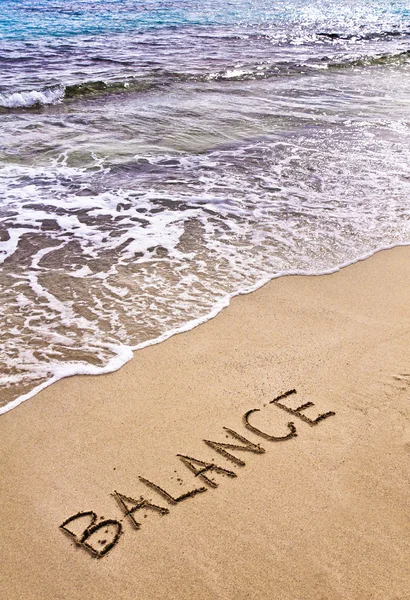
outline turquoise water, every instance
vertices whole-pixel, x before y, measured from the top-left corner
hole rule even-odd
[[[138,349],[212,317],[237,293],[248,291],[283,273],[326,273],[386,246],[410,242],[409,176],[410,152],[410,13],[408,3],[360,0],[354,3],[330,1],[146,1],[0,1],[0,299],[0,412],[6,411],[51,382],[76,373],[98,374],[119,368]]]
[[[271,74],[270,66],[291,72],[305,66],[321,67],[335,63],[350,64],[356,60],[366,60],[383,55],[392,56],[408,51],[410,9],[405,2],[395,2],[360,0],[352,5],[334,0],[283,0],[275,3],[265,0],[204,1],[188,0],[151,1],[121,0],[104,1],[2,0],[0,23],[0,107],[13,108],[53,103],[80,93],[105,91],[115,82],[114,91],[118,91],[118,86],[132,88],[143,80],[147,86],[165,84],[176,77],[189,80],[196,76],[211,77],[237,63],[251,63],[255,55],[255,68],[262,67],[263,75]],[[20,98],[9,95],[32,92],[31,96]]]
[[[354,3],[329,1],[295,0],[280,0],[276,2],[265,0],[232,0],[228,2],[219,0],[167,0],[99,0],[95,1],[83,0],[72,1],[68,0],[1,0],[2,16],[0,23],[0,37],[12,39],[30,39],[38,37],[88,35],[93,35],[123,32],[135,32],[154,27],[257,25],[275,26],[279,23],[317,24],[330,22],[339,26],[364,28],[371,22],[394,24],[400,27],[404,18],[409,19],[410,11],[407,1],[396,2],[360,0]]]

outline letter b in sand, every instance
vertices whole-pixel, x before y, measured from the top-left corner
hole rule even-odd
[[[120,522],[112,519],[103,520],[97,523],[97,515],[92,511],[80,512],[70,517],[59,526],[64,532],[73,537],[76,544],[81,546],[95,557],[100,558],[107,554],[117,544],[122,532],[122,526]],[[87,525],[84,529],[85,523]]]

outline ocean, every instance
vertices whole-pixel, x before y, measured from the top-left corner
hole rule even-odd
[[[6,412],[54,381],[72,374],[98,374],[116,370],[133,356],[133,351],[191,328],[217,314],[235,294],[246,293],[282,274],[325,274],[390,246],[410,243],[410,6],[408,1],[366,0],[137,0],[0,0],[0,342],[0,412]]]

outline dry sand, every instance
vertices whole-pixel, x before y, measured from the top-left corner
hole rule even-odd
[[[396,248],[325,277],[282,277],[249,296],[236,298],[218,317],[194,330],[137,353],[134,359],[117,373],[98,377],[76,377],[61,381],[0,418],[1,470],[0,596],[2,600],[112,599],[143,600],[177,599],[388,600],[410,598],[409,460],[410,334],[410,248]],[[97,559],[58,526],[77,511],[94,511],[99,518],[122,520],[123,535],[104,557]],[[204,443],[203,439],[241,444],[222,428],[229,428],[266,450],[263,454],[247,451],[231,451],[247,465],[242,467]],[[169,510],[169,514],[140,509],[132,515],[142,525],[138,531],[112,495],[115,490],[138,501],[140,497]],[[204,475],[220,484],[216,488],[192,473],[176,455],[188,455],[237,473],[235,479],[209,468]],[[295,387],[298,392],[281,401],[293,408],[311,401],[316,405],[299,412],[314,419],[320,412],[336,412],[313,426],[271,402],[276,396]],[[287,422],[293,421],[298,435],[280,442],[262,438],[244,427],[243,414],[252,409],[260,409],[248,418],[253,426],[277,438],[290,432]],[[138,479],[141,475],[176,497],[195,488],[206,487],[207,491],[174,504]],[[96,547],[103,549],[116,525],[110,525],[87,539]],[[90,523],[85,517],[67,526],[79,534]]]

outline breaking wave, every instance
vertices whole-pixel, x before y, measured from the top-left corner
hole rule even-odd
[[[7,108],[27,108],[46,105],[54,104],[61,101],[65,94],[65,87],[61,85],[56,86],[39,90],[23,91],[0,94],[0,107]]]
[[[207,82],[242,81],[257,80],[292,75],[307,75],[312,71],[319,69],[370,67],[408,63],[410,56],[410,49],[401,52],[359,56],[351,55],[345,58],[338,56],[325,56],[299,63],[285,61],[269,63],[265,62],[257,64],[234,66],[219,71],[200,74],[173,72],[162,70],[144,78],[130,77],[123,81],[108,82],[100,80],[82,82],[65,86],[61,84],[37,90],[0,94],[0,107],[5,109],[22,108],[33,108],[60,103],[64,100],[72,100],[97,97],[102,95],[145,92],[157,87],[165,87],[177,82]],[[331,36],[333,40],[336,34],[319,34]]]

